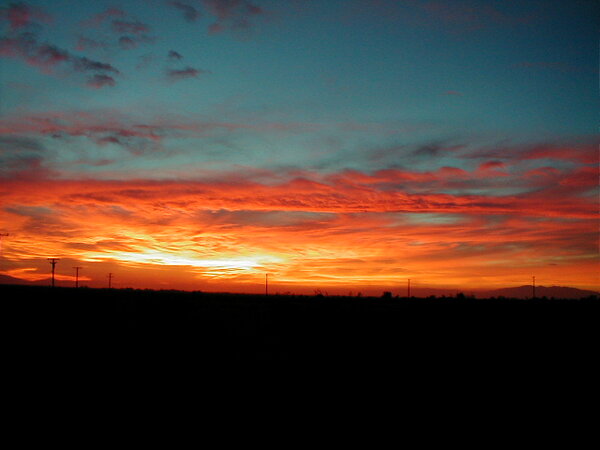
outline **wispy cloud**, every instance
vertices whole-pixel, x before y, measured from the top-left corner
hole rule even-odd
[[[97,49],[108,50],[109,46],[108,42],[99,40],[97,40],[82,36],[79,36],[77,40],[76,49],[79,51],[93,50]]]
[[[188,66],[183,69],[171,69],[167,70],[167,78],[173,81],[177,81],[192,78],[197,78],[201,75],[206,74],[210,74],[211,72],[206,70],[193,68],[193,67]]]
[[[19,59],[39,69],[44,73],[52,74],[58,69],[71,73],[83,73],[87,75],[87,84],[92,87],[115,86],[115,80],[111,75],[120,74],[119,70],[109,63],[93,60],[85,56],[74,54],[67,50],[56,45],[39,40],[39,26],[32,20],[45,17],[23,3],[11,4],[7,9],[2,11],[2,17],[7,19],[10,24],[10,31],[4,35],[0,37],[0,57],[6,57]],[[95,41],[80,38],[78,42],[78,48],[98,47],[102,45]]]
[[[125,17],[127,13],[123,10],[118,8],[109,8],[104,11],[96,14],[95,14],[88,19],[83,22],[82,25],[87,28],[90,27],[99,27],[107,21],[112,19]]]
[[[116,83],[114,78],[108,75],[102,74],[95,74],[89,78],[87,83],[89,87],[97,88],[101,88],[107,86],[115,87]]]
[[[133,34],[138,35],[148,33],[151,29],[149,25],[136,21],[113,20],[111,24],[111,29],[117,33],[124,34]]]
[[[215,18],[215,22],[209,26],[209,32],[214,34],[227,30],[248,30],[252,25],[251,19],[264,14],[264,10],[260,7],[247,0],[201,0],[207,9]]]
[[[307,174],[278,182],[257,182],[237,172],[208,174],[205,179],[139,180],[123,181],[55,178],[37,171],[36,177],[21,177],[3,180],[0,205],[3,215],[20,237],[5,256],[12,264],[39,254],[55,254],[86,261],[106,261],[151,270],[153,264],[160,264],[165,278],[170,265],[186,273],[232,280],[240,276],[252,281],[255,271],[264,274],[265,268],[293,285],[311,283],[396,283],[399,271],[427,278],[428,283],[463,283],[469,270],[494,279],[529,273],[536,260],[559,265],[553,280],[564,278],[589,283],[596,271],[598,236],[596,232],[597,203],[581,193],[593,188],[598,175],[596,167],[556,173],[541,183],[524,174],[522,180],[536,188],[519,195],[466,195],[437,192],[450,179],[479,178],[479,174],[448,168],[433,173],[401,172]],[[430,183],[430,192],[414,193],[411,183]],[[411,181],[401,188],[398,179]],[[230,261],[227,271],[222,270],[225,260]],[[547,273],[537,265],[536,273]]]
[[[178,61],[184,58],[183,57],[180,53],[176,52],[178,51],[171,50],[168,52],[168,56],[167,56],[170,61]]]
[[[197,21],[201,16],[200,11],[194,6],[188,3],[174,0],[168,0],[167,4],[177,9],[182,13],[185,20],[191,23]]]
[[[0,8],[0,21],[7,21],[12,32],[21,30],[36,22],[48,22],[52,20],[50,16],[39,9],[30,6],[22,2],[10,2],[8,6]]]
[[[45,73],[52,73],[53,69],[60,67],[67,68],[74,72],[78,72],[91,73],[92,77],[109,73],[118,74],[119,72],[115,67],[108,63],[92,60],[84,56],[80,56],[72,54],[68,51],[51,44],[38,42],[37,38],[33,33],[25,32],[12,37],[6,37],[0,38],[0,56],[16,58],[23,60],[30,65],[38,68]]]

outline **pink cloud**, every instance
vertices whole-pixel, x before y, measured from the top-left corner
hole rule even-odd
[[[100,13],[93,15],[89,19],[85,20],[82,24],[85,28],[94,27],[98,27],[104,23],[108,20],[118,17],[125,17],[126,13],[122,10],[118,8],[109,8],[104,11]]]
[[[97,89],[108,86],[114,87],[117,84],[113,77],[103,74],[95,74],[88,80],[87,85],[93,88]]]
[[[479,166],[479,170],[486,171],[484,170],[497,169],[503,169],[507,166],[501,161],[490,161],[483,163]]]
[[[222,32],[227,29],[236,30],[246,30],[251,28],[251,18],[265,14],[264,10],[260,7],[247,0],[201,0],[207,10],[211,15],[215,16],[216,20],[209,28],[209,33],[213,34]]]
[[[14,32],[22,29],[30,25],[35,21],[49,22],[51,21],[51,17],[37,8],[33,8],[22,2],[11,2],[7,7],[0,9],[0,20],[4,20],[9,23],[10,31]]]
[[[201,69],[197,69],[189,66],[182,69],[173,69],[167,70],[167,76],[170,80],[175,81],[192,78],[197,78],[201,75],[206,74],[210,74],[210,71],[205,70]]]
[[[575,146],[542,145],[531,148],[526,151],[519,157],[523,160],[547,159],[570,160],[574,160],[586,164],[599,164],[599,153],[597,148],[597,144],[593,145]]]

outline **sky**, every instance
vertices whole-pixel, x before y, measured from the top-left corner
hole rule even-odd
[[[51,269],[47,257],[61,258],[56,267],[57,285],[72,286],[78,265],[80,285],[106,287],[111,272],[114,287],[157,288],[262,293],[266,273],[272,292],[403,293],[409,278],[414,288],[490,289],[536,283],[599,290],[598,32],[600,5],[595,0],[506,0],[151,0],[109,1],[32,0],[20,2],[0,1],[0,231],[3,235],[0,274],[25,281],[47,280]]]

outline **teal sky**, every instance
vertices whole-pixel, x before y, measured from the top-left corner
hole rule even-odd
[[[501,142],[511,146],[591,136],[595,133],[597,114],[597,3],[592,1],[314,1],[81,1],[53,0],[6,4],[28,7],[27,23],[12,28],[8,16],[4,22],[6,37],[34,34],[37,45],[51,45],[72,55],[112,65],[118,72],[98,73],[112,77],[112,83],[92,90],[85,78],[97,73],[82,73],[67,62],[28,61],[24,51],[4,45],[1,73],[1,117],[84,112],[103,118],[120,116],[118,120],[154,125],[162,122],[169,136],[163,141],[160,155],[147,153],[148,142],[138,144],[145,157],[129,161],[125,154],[114,169],[165,167],[164,150],[168,150],[169,165],[201,163],[223,167],[229,164],[276,167],[305,167],[328,170],[365,168],[375,170],[402,163],[396,160],[372,158],[372,153],[395,147],[496,145]],[[56,159],[62,162],[78,142],[43,142],[58,153]],[[223,124],[205,132],[185,133],[166,129],[179,124],[192,127],[208,124]],[[419,168],[443,166],[453,161],[441,158],[412,158]],[[115,22],[140,25],[144,31],[117,30]],[[104,145],[100,153],[116,156],[121,149]],[[183,9],[197,12],[196,20],[186,20]],[[133,41],[127,47],[118,43],[124,38]]]

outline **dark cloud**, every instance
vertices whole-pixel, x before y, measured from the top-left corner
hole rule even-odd
[[[193,6],[187,3],[172,0],[167,2],[167,4],[172,6],[180,10],[183,14],[184,19],[189,22],[195,22],[201,17],[201,13]]]
[[[599,158],[596,139],[592,137],[583,137],[569,142],[560,142],[562,141],[538,143],[527,145],[519,145],[503,144],[485,148],[476,149],[465,153],[461,155],[462,158],[475,159],[487,159],[520,161],[549,159],[554,160],[572,161],[584,164],[598,164]]]
[[[36,139],[27,137],[11,136],[0,136],[0,155],[13,154],[15,153],[30,152],[38,153],[44,150],[43,145]]]
[[[92,71],[105,72],[120,73],[116,68],[109,64],[91,60],[86,57],[72,57],[72,61],[73,65],[76,70],[85,71]]]
[[[146,24],[142,23],[138,21],[134,21],[114,20],[111,25],[112,30],[120,34],[133,34],[137,35],[146,33],[150,31],[150,27]]]
[[[76,48],[79,51],[84,51],[90,49],[101,49],[106,50],[109,46],[107,42],[97,40],[82,36],[79,36],[77,41]]]
[[[13,179],[22,181],[27,180],[36,180],[49,178],[55,175],[55,171],[46,166],[46,162],[40,155],[32,154],[18,154],[11,157],[0,157],[0,179],[8,180]]]
[[[172,61],[179,60],[183,59],[183,56],[179,53],[173,50],[170,50],[168,54],[168,59]]]
[[[149,43],[154,42],[154,38],[152,36],[144,35],[134,35],[130,36],[121,36],[118,41],[119,45],[122,49],[132,49],[137,48],[139,44],[144,43]]]
[[[25,32],[13,36],[0,38],[0,56],[22,59],[30,65],[37,67],[44,72],[51,72],[54,68],[58,66],[70,68],[73,72],[94,72],[90,75],[101,75],[107,72],[115,74],[120,72],[110,64],[92,60],[84,56],[73,55],[68,51],[51,44],[43,43],[38,42],[36,35],[30,32]]]
[[[108,86],[113,87],[117,84],[113,77],[103,74],[95,74],[88,79],[87,85],[94,88],[100,88]]]
[[[86,27],[97,27],[103,24],[107,20],[111,18],[118,17],[123,17],[127,14],[124,11],[118,8],[110,8],[102,12],[94,15],[87,20],[82,23]]]
[[[25,27],[31,22],[31,9],[25,4],[20,2],[18,3],[10,3],[9,6],[0,10],[0,18],[4,20],[9,21],[8,22],[12,31]]]
[[[527,69],[553,70],[557,71],[566,72],[576,71],[577,68],[563,62],[553,61],[523,61],[513,65],[513,67]]]
[[[137,42],[133,39],[129,37],[125,36],[121,36],[118,41],[120,46],[124,49],[131,49],[137,47]]]
[[[187,68],[181,69],[167,70],[167,77],[174,81],[181,80],[189,78],[196,78],[200,75],[209,73],[211,72],[200,69],[196,69],[192,67],[188,66]]]
[[[51,20],[50,16],[49,16],[37,8],[33,8],[22,2],[10,2],[8,6],[0,8],[0,22],[4,21],[8,23],[11,32],[19,31],[34,24],[34,20],[39,21],[47,22]]]
[[[209,28],[209,33],[218,33],[228,29],[233,30],[247,30],[251,28],[251,18],[264,14],[264,10],[260,7],[247,0],[202,0],[206,10],[214,16],[216,20]]]
[[[440,156],[455,156],[457,152],[464,148],[464,144],[457,144],[450,141],[439,141],[435,142],[430,142],[419,146],[411,152],[412,155],[418,157],[434,158]]]

